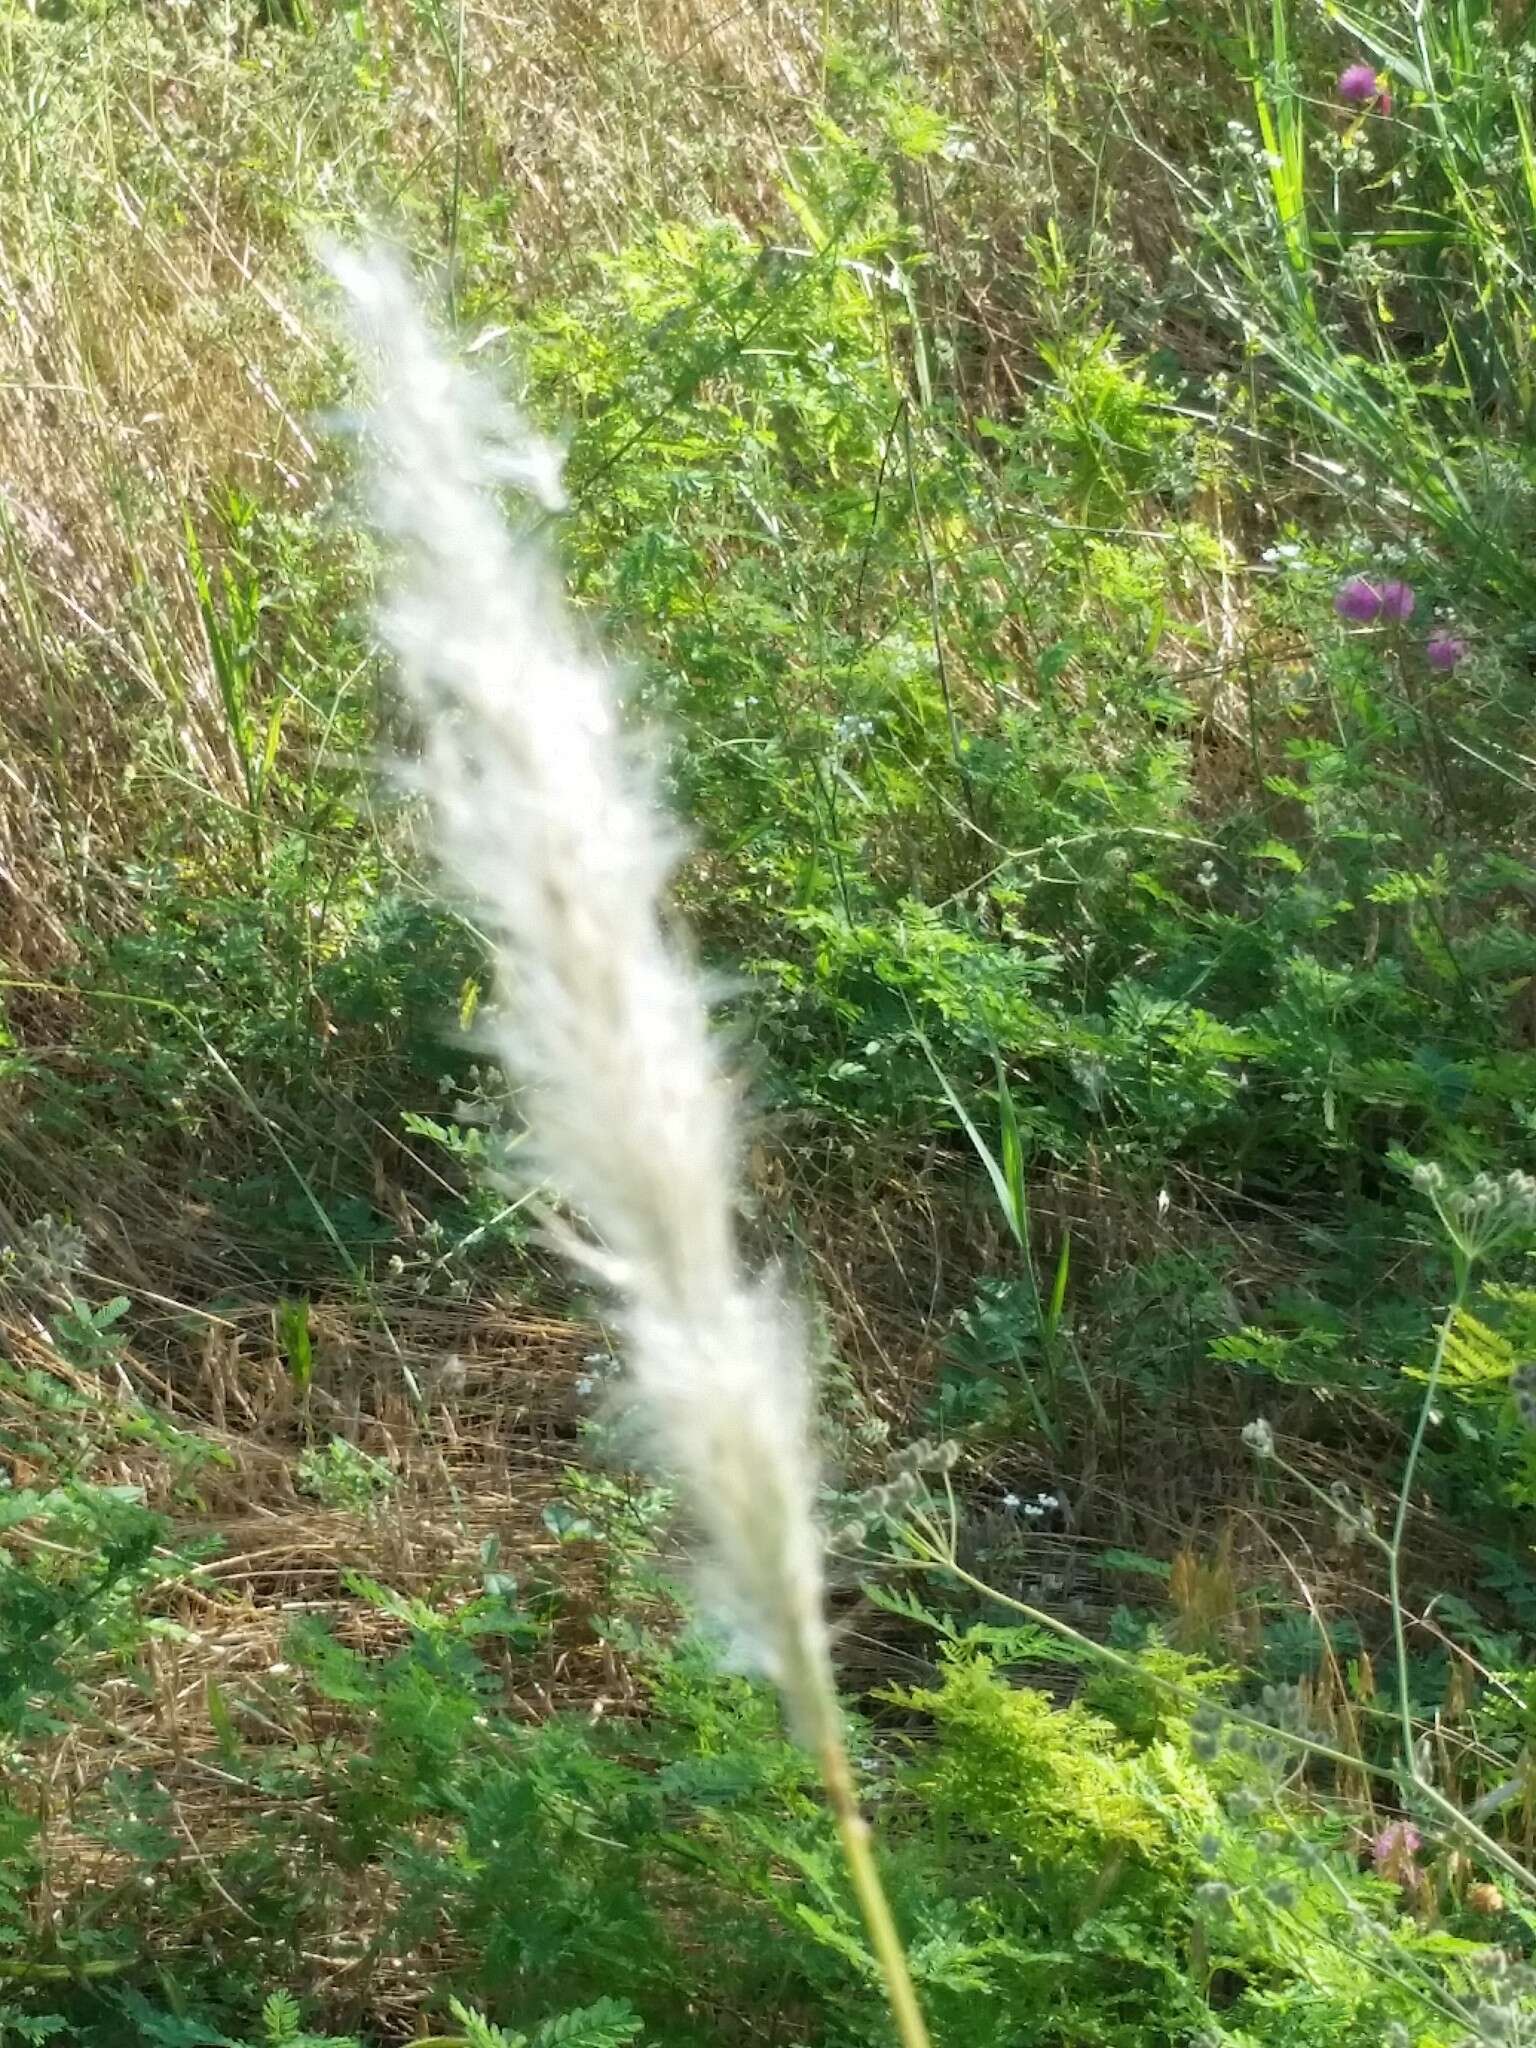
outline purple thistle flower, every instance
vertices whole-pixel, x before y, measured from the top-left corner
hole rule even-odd
[[[1388,621],[1405,622],[1413,615],[1416,603],[1416,595],[1411,585],[1399,579],[1391,579],[1381,585],[1381,616]]]
[[[1467,653],[1467,642],[1448,628],[1438,627],[1430,635],[1425,646],[1425,657],[1430,667],[1445,674],[1454,670]]]
[[[1336,87],[1339,98],[1348,104],[1376,109],[1383,114],[1389,114],[1392,106],[1392,96],[1384,74],[1378,73],[1371,64],[1361,61],[1345,67],[1338,76]]]
[[[1362,577],[1354,577],[1345,582],[1336,593],[1334,603],[1336,612],[1342,619],[1361,624],[1374,624],[1382,614],[1383,600],[1382,590]]]

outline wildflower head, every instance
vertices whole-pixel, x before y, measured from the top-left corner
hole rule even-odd
[[[1536,1232],[1536,1178],[1518,1169],[1498,1177],[1485,1171],[1460,1187],[1435,1189],[1429,1196],[1453,1240],[1468,1261],[1480,1258],[1516,1239],[1526,1239]]]
[[[1443,673],[1448,673],[1456,668],[1467,652],[1466,641],[1447,628],[1436,628],[1430,635],[1425,646],[1425,658],[1431,668]]]
[[[1346,581],[1335,594],[1334,607],[1339,617],[1352,623],[1374,624],[1382,616],[1382,593],[1378,586],[1361,577],[1354,577]]]
[[[1392,97],[1386,74],[1377,72],[1368,62],[1360,61],[1345,67],[1336,80],[1337,96],[1346,104],[1376,110],[1383,114],[1391,113]]]
[[[1355,624],[1400,623],[1412,617],[1416,603],[1416,595],[1411,585],[1404,580],[1395,578],[1377,582],[1359,576],[1348,579],[1336,592],[1334,606],[1338,617]]]
[[[1419,1875],[1415,1859],[1423,1843],[1419,1831],[1408,1821],[1399,1821],[1391,1824],[1376,1837],[1372,1846],[1372,1864],[1377,1875],[1402,1884],[1411,1884]]]
[[[1480,1881],[1469,1886],[1465,1896],[1465,1903],[1469,1910],[1484,1915],[1501,1914],[1505,1909],[1505,1897],[1496,1885]]]
[[[1194,1889],[1194,1900],[1197,1907],[1203,1914],[1216,1915],[1226,1912],[1232,1904],[1235,1896],[1233,1887],[1217,1880],[1205,1881]]]

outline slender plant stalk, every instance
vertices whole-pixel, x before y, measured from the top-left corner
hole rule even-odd
[[[879,1965],[891,2014],[902,2048],[930,2048],[930,2039],[912,1981],[905,1951],[877,1865],[870,1828],[861,1811],[845,1743],[839,1734],[822,1746],[819,1760],[824,1789],[837,1828],[844,1861]]]
[[[1402,1551],[1414,1480],[1434,1407],[1451,1332],[1466,1299],[1470,1276],[1468,1261],[1458,1255],[1455,1290],[1440,1324],[1415,1429],[1403,1465],[1391,1534],[1385,1543],[1390,1607],[1396,1665],[1397,1697],[1405,1769],[1418,1780],[1408,1664],[1408,1651],[1401,1581]]]

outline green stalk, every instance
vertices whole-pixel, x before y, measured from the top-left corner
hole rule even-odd
[[[905,1951],[875,1859],[869,1825],[861,1811],[845,1743],[836,1732],[822,1744],[819,1760],[824,1790],[838,1830],[843,1856],[884,1983],[887,2000],[902,2048],[931,2048],[930,2038],[917,1998]]]
[[[1401,1589],[1401,1558],[1412,1487],[1433,1410],[1450,1334],[1467,1294],[1470,1266],[1458,1247],[1456,1254],[1456,1286],[1439,1328],[1414,1433],[1403,1466],[1391,1536],[1386,1543],[1389,1598],[1396,1665],[1397,1693],[1405,1771],[1417,1781],[1404,1604]]]

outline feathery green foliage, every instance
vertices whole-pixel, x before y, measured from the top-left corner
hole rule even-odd
[[[0,2042],[97,2048],[886,2041],[877,1983],[809,1768],[750,1684],[717,1674],[676,1593],[667,1496],[638,1479],[602,1333],[554,1275],[518,1179],[519,1108],[481,1053],[486,949],[436,895],[409,795],[384,770],[415,738],[386,700],[368,610],[377,575],[337,435],[356,386],[326,318],[314,239],[381,219],[426,273],[458,338],[570,446],[561,564],[667,750],[659,780],[688,837],[676,895],[721,993],[753,1116],[751,1234],[795,1252],[820,1318],[841,1664],[887,1875],[937,2041],[1018,2048],[1506,2042],[1529,2033],[1536,1640],[1536,1292],[1515,1230],[1469,1271],[1408,1169],[1437,1161],[1440,1193],[1529,1166],[1536,1087],[1532,536],[1536,536],[1536,19],[1502,0],[1030,5],[463,5],[232,0],[196,10],[57,0],[0,21],[0,148],[14,200],[0,234],[0,893]],[[913,1510],[954,1532],[949,1571],[911,1578]],[[1410,618],[1335,610],[1350,582],[1412,585]]]

